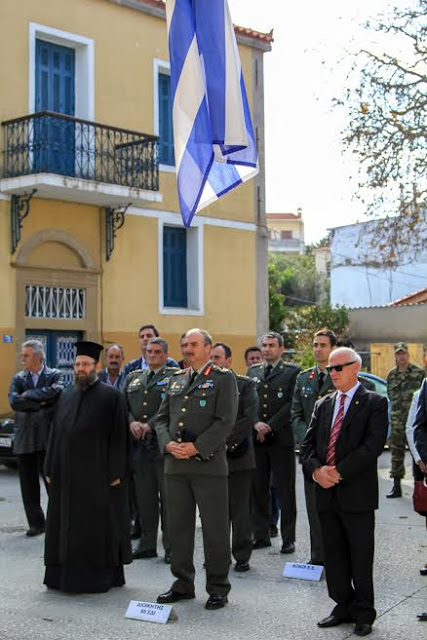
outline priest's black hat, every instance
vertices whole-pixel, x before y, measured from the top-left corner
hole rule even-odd
[[[103,346],[94,342],[88,341],[79,341],[75,343],[76,351],[76,356],[84,355],[94,359],[97,363],[100,358],[100,354],[103,349]]]

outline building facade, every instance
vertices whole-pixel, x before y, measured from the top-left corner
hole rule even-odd
[[[305,249],[304,238],[304,223],[302,217],[302,210],[298,209],[296,214],[290,213],[267,213],[267,223],[269,234],[268,249],[270,252],[287,254],[304,254]]]
[[[12,374],[19,365],[19,343],[34,335],[45,342],[49,364],[63,369],[70,378],[74,340],[82,338],[123,344],[127,360],[139,355],[137,331],[144,322],[154,323],[170,344],[170,352],[178,358],[180,333],[195,325],[210,330],[216,339],[229,342],[235,351],[237,368],[244,363],[242,352],[268,325],[267,275],[267,234],[265,218],[263,56],[271,47],[272,35],[235,27],[259,150],[260,174],[196,216],[189,231],[182,227],[176,189],[171,118],[170,77],[164,3],[160,0],[73,0],[72,7],[64,0],[35,3],[30,0],[19,0],[4,5],[0,44],[1,83],[0,252],[0,291],[3,302],[0,308],[0,415],[8,414],[7,389]]]
[[[427,280],[427,219],[425,215],[420,215],[420,222],[415,229],[405,228],[404,224],[398,225],[401,219],[375,220],[330,229],[331,271],[331,305],[344,305],[351,308],[384,306],[421,288]],[[399,232],[393,233],[395,227]]]

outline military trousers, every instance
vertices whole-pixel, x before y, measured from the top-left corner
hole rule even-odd
[[[230,518],[232,530],[232,554],[236,561],[243,561],[248,562],[250,558],[252,550],[252,526],[250,508],[250,504],[253,469],[243,469],[230,472],[228,479],[229,502]]]
[[[296,465],[294,448],[288,447],[280,447],[273,445],[255,446],[256,469],[253,476],[252,495],[252,506],[253,528],[255,539],[270,539],[270,519],[271,511],[270,488],[271,477],[276,488],[280,506],[280,526],[283,543],[295,542],[296,506],[295,485]]]
[[[164,488],[164,462],[163,458],[159,456],[154,458],[142,451],[134,461],[135,483],[139,517],[141,529],[141,536],[139,546],[142,550],[156,550],[159,524],[159,518],[161,521],[163,548],[169,553],[170,546],[167,523]]]
[[[206,590],[209,595],[215,594],[226,596],[231,588],[228,578],[230,559],[230,536],[228,502],[228,476],[216,476],[192,473],[186,474],[165,474],[165,488],[167,515],[171,549],[171,570],[176,579],[172,586],[173,590],[179,593],[194,593],[195,570],[193,561],[195,537],[196,504],[199,510],[202,526],[205,559],[206,579]]]
[[[406,424],[403,418],[401,419],[391,419],[391,432],[388,443],[391,453],[391,466],[390,477],[401,479],[405,477],[405,467],[404,463],[406,442]]]

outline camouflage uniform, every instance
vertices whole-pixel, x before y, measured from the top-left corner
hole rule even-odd
[[[405,474],[404,460],[406,439],[405,428],[407,418],[412,398],[414,392],[420,388],[424,378],[424,370],[416,364],[410,363],[406,370],[399,370],[397,366],[391,370],[387,377],[387,392],[390,403],[390,414],[391,434],[388,442],[392,456],[390,477],[395,478],[402,479]]]

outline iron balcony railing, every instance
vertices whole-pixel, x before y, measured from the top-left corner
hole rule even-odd
[[[26,116],[2,122],[4,137],[2,157],[1,177],[7,178],[40,173],[50,173],[77,178],[147,190],[158,191],[159,187],[158,158],[158,137],[137,132],[92,122],[52,112],[43,111]]]

